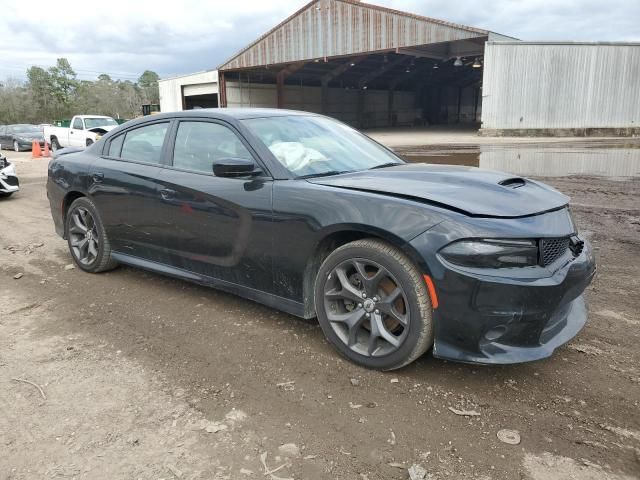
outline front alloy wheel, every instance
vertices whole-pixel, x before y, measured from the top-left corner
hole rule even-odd
[[[343,342],[353,351],[361,355],[371,357],[387,355],[397,350],[403,342],[409,330],[410,316],[406,295],[402,287],[389,271],[375,262],[362,258],[358,258],[343,262],[333,269],[325,283],[324,300],[325,312],[333,330]]]
[[[353,361],[366,367],[384,370],[391,370],[407,365],[424,353],[432,345],[433,333],[431,304],[423,278],[414,264],[403,252],[379,240],[366,239],[353,242],[336,249],[321,265],[316,281],[315,304],[319,322],[326,336],[340,352]]]

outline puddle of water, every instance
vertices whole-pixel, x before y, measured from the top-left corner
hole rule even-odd
[[[398,153],[409,162],[422,162],[440,164],[464,165],[506,172],[522,176],[552,177],[567,176],[640,177],[640,141],[633,140],[623,144],[609,144],[541,145],[526,144],[516,145],[482,145],[472,148],[457,148],[453,146],[426,146],[425,148],[397,149]]]

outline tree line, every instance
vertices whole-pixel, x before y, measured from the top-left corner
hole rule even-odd
[[[159,103],[158,74],[148,70],[144,71],[136,82],[125,80],[115,80],[106,74],[99,75],[95,81],[77,80],[77,75],[66,58],[59,58],[54,66],[46,69],[34,65],[28,69],[26,82],[12,79],[0,82],[0,124],[29,123],[37,124],[44,123],[51,123],[55,120],[69,118],[77,114],[88,114],[107,115],[116,118],[130,119],[141,115],[142,104]]]

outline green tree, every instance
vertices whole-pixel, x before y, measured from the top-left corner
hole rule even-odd
[[[64,107],[68,107],[72,96],[77,87],[76,74],[69,62],[66,58],[58,58],[55,66],[49,68],[49,73],[51,77],[52,90],[52,94]]]
[[[27,70],[27,80],[26,87],[36,108],[36,117],[39,121],[43,121],[51,115],[51,111],[55,106],[55,100],[52,100],[51,95],[53,89],[51,75],[44,68],[33,66]]]
[[[142,91],[144,103],[159,103],[159,90],[158,85],[159,77],[157,73],[149,70],[145,70],[138,80],[138,85]]]

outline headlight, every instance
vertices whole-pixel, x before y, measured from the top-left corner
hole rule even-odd
[[[536,240],[510,240],[485,239],[481,240],[467,240],[457,241],[443,248],[439,253],[446,260],[454,264],[461,266],[479,268],[493,268],[516,267],[534,266],[539,264],[538,248]]]

